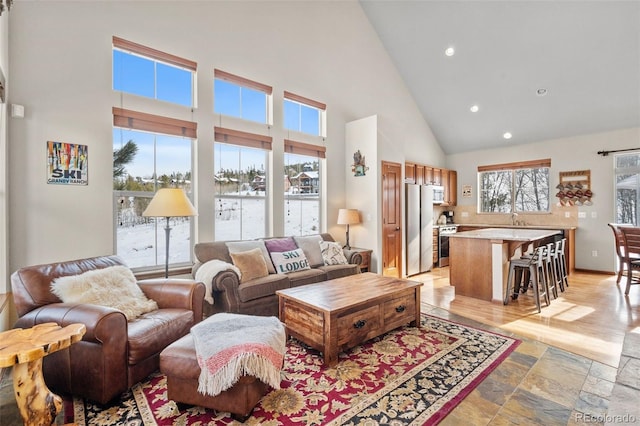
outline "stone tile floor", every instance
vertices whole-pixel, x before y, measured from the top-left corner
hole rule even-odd
[[[440,425],[578,425],[582,424],[603,425],[611,418],[607,415],[616,379],[617,369],[549,346],[533,340],[520,338],[522,344],[442,421]],[[20,419],[15,401],[10,374],[4,370],[0,382],[0,425],[20,425]],[[486,326],[436,307],[423,304],[422,312],[502,334],[508,334],[503,330]],[[623,349],[623,360],[629,361],[625,365],[636,374],[627,378],[639,388],[637,358],[626,357]],[[629,413],[630,406],[638,404],[638,398],[625,402],[615,400],[617,414]],[[619,396],[628,395],[628,387],[624,386]],[[56,418],[56,424],[62,424],[62,415]],[[636,424],[640,419],[636,417],[628,424]],[[622,417],[618,424],[625,424]]]
[[[611,425],[625,423],[640,423],[640,334],[632,333],[626,333],[624,341],[618,371],[617,379],[612,392],[606,425]]]

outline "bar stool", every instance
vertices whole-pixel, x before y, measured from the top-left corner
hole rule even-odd
[[[557,261],[556,246],[555,242],[553,243],[548,243],[546,246],[545,260],[544,258],[546,276],[547,290],[551,292],[551,295],[553,295],[554,299],[558,299],[558,290],[561,284],[559,284],[560,279],[559,274],[557,270]]]
[[[506,292],[503,304],[507,306],[510,296],[514,301],[518,296],[518,289],[515,284],[517,283],[522,285],[522,292],[525,293],[529,285],[528,280],[521,284],[522,277],[528,274],[533,291],[538,313],[541,313],[541,307],[540,298],[543,297],[548,307],[550,303],[545,276],[545,268],[544,259],[546,255],[547,246],[538,246],[534,251],[531,257],[510,260]]]
[[[566,261],[565,252],[566,238],[562,238],[556,242],[556,251],[558,258],[558,264],[560,273],[561,281],[561,288],[563,292],[569,286],[568,279],[568,270]]]

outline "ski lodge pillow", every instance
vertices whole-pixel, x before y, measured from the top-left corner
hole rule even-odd
[[[308,261],[303,250],[299,248],[299,249],[283,252],[272,252],[271,257],[277,273],[284,274],[304,270],[311,269]]]

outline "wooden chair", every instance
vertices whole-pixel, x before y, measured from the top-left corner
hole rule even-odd
[[[631,284],[640,284],[640,277],[634,276],[633,271],[640,271],[640,227],[628,226],[618,226],[623,236],[623,244],[621,248],[621,253],[623,253],[626,266],[627,282],[625,293],[628,296]]]
[[[608,226],[612,229],[614,236],[615,245],[617,258],[618,258],[618,273],[616,282],[618,285],[626,268],[627,262],[625,250],[625,243],[624,236],[620,228],[626,225],[624,225],[613,223],[608,223]]]

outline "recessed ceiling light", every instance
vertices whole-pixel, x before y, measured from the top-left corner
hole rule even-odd
[[[455,49],[452,47],[448,47],[445,51],[445,55],[448,56],[453,56],[455,53]]]
[[[512,134],[510,132],[506,132],[503,134],[503,138],[506,139],[510,139],[512,138]]]
[[[540,88],[536,90],[536,94],[539,96],[545,96],[547,93],[548,92],[547,89],[543,88]]]
[[[479,106],[477,105],[473,105],[470,107],[470,111],[475,113],[479,111]]]

